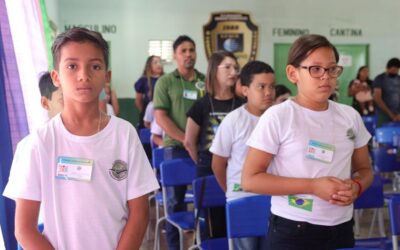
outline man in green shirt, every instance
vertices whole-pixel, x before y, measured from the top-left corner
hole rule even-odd
[[[188,153],[185,149],[183,145],[187,117],[186,114],[196,100],[200,98],[204,92],[204,75],[195,69],[196,56],[195,43],[190,37],[184,35],[177,38],[173,44],[174,58],[177,64],[176,70],[159,78],[156,84],[153,100],[154,104],[155,114],[156,121],[165,132],[166,136],[164,138],[163,145],[165,148],[164,160],[170,159],[188,157]],[[168,207],[169,211],[177,212],[185,209],[184,199],[186,191],[186,186],[175,187],[173,192],[169,192],[168,203],[174,205]],[[167,223],[167,240],[169,249],[179,249],[179,235],[177,230],[172,226]]]

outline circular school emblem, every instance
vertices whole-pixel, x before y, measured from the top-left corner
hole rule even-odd
[[[109,171],[110,176],[114,179],[120,181],[126,178],[127,176],[128,171],[127,168],[127,163],[121,160],[115,160],[112,167]]]

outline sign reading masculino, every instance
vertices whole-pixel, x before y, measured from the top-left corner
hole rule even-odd
[[[236,12],[218,12],[213,14],[212,12],[210,20],[207,24],[203,26],[203,32],[205,49],[207,58],[210,58],[211,54],[216,51],[221,50],[232,52],[237,58],[240,65],[242,66],[249,61],[256,59],[258,44],[258,28],[251,20],[249,14]]]

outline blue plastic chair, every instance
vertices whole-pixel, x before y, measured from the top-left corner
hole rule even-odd
[[[154,249],[159,249],[160,241],[160,226],[161,222],[165,221],[171,224],[178,229],[180,240],[180,249],[183,250],[183,230],[194,230],[194,212],[192,211],[175,212],[171,213],[168,212],[168,206],[167,193],[166,188],[171,187],[185,185],[190,185],[196,177],[196,167],[193,161],[189,157],[184,159],[180,159],[166,160],[161,163],[160,168],[160,173],[162,189],[164,213],[164,217],[157,220],[156,225],[155,236]]]
[[[392,242],[393,250],[397,250],[399,249],[398,244],[398,237],[400,234],[400,196],[394,196],[390,199],[389,204],[389,211],[391,228],[392,238]]]
[[[227,202],[226,206],[227,228],[227,234],[229,241],[229,249],[233,250],[233,238],[248,237],[252,237],[265,236],[267,232],[269,215],[270,215],[270,204],[271,196],[257,195],[242,198]]]
[[[400,126],[396,126],[385,126],[377,128],[376,127],[375,134],[375,138],[378,143],[387,145],[392,146],[396,144],[397,142],[394,143],[394,140],[393,140],[397,135],[399,139],[400,137]]]
[[[356,247],[365,247],[384,248],[387,243],[387,238],[385,232],[383,217],[384,199],[383,186],[380,175],[375,175],[373,182],[369,188],[363,192],[359,198],[354,202],[355,216],[355,228],[357,233],[359,224],[358,219],[358,213],[360,209],[375,209],[371,224],[369,231],[368,237],[371,237],[376,217],[378,216],[379,229],[381,237],[375,238],[369,238],[356,240]]]
[[[362,119],[365,126],[371,135],[373,136],[375,135],[376,123],[376,116],[374,115],[370,115],[372,116],[362,116]]]
[[[215,176],[208,176],[206,177],[198,178],[193,181],[194,200],[195,214],[199,219],[198,214],[209,208],[220,207],[224,207],[226,203],[225,192],[221,188],[216,180]],[[228,242],[226,238],[207,239],[202,241],[200,236],[201,234],[200,230],[201,230],[200,224],[198,221],[196,227],[196,232],[197,246],[200,246],[200,248],[205,250],[209,249],[228,250]]]
[[[139,130],[139,137],[142,144],[151,144],[151,132],[149,128],[142,128],[140,129]]]

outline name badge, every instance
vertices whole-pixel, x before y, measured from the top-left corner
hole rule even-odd
[[[59,179],[65,180],[86,181],[90,182],[93,166],[93,160],[85,159],[81,158],[65,157],[59,157],[58,160],[56,174],[56,178]]]
[[[320,142],[314,140],[310,140],[307,147],[306,158],[313,160],[316,160],[325,163],[330,163],[332,162],[335,149],[335,146],[333,145],[328,144]]]
[[[197,91],[193,90],[190,90],[184,89],[183,93],[183,97],[190,100],[197,100],[197,95],[198,95]]]

